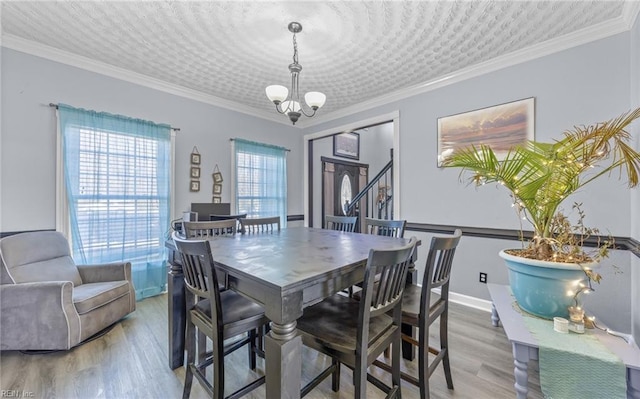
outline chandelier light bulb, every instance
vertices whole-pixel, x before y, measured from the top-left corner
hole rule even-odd
[[[322,107],[326,101],[326,95],[320,92],[309,92],[304,95],[304,102],[311,111],[305,111],[300,98],[299,87],[299,76],[302,70],[302,66],[298,62],[298,55],[296,38],[296,34],[302,31],[302,25],[297,22],[291,22],[288,26],[289,31],[293,34],[293,62],[288,67],[291,77],[291,84],[290,91],[287,87],[279,85],[271,85],[266,87],[265,92],[270,101],[275,104],[277,112],[288,116],[291,121],[294,125],[303,114],[308,117],[313,117],[318,109]]]
[[[290,101],[285,101],[281,103],[281,109],[283,113],[287,114],[290,112],[299,112],[301,108],[300,102],[288,100]]]

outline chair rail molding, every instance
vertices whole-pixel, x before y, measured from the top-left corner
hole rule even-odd
[[[446,225],[408,222],[404,230],[411,231],[433,233],[451,233],[457,228],[461,229],[464,236],[468,236],[492,239],[499,239],[520,241],[520,230],[462,226]],[[615,249],[629,251],[640,258],[640,241],[630,237],[614,236]],[[610,238],[607,236],[596,236],[591,237],[585,241],[585,246],[590,247],[596,247],[598,242]],[[533,231],[524,231],[524,239],[533,238]]]

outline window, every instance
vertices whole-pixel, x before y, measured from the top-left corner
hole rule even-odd
[[[234,139],[235,163],[235,201],[236,213],[240,214],[247,213],[248,217],[263,217],[280,216],[282,226],[286,226],[287,206],[286,161],[286,149],[279,147],[238,139]]]
[[[171,137],[170,127],[120,116],[83,110],[60,105],[59,112],[65,187],[68,207],[73,256],[79,264],[93,264],[124,261],[132,262],[132,273],[138,299],[157,294],[166,288],[166,279],[164,239],[169,226]]]

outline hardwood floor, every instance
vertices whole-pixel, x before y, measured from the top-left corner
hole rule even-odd
[[[167,311],[166,294],[138,302],[136,311],[103,336],[69,351],[44,354],[25,354],[15,351],[0,352],[0,397],[81,399],[90,398],[151,398],[179,398],[182,394],[184,368],[169,370],[167,358]],[[431,398],[480,398],[495,399],[515,397],[511,348],[502,329],[492,327],[489,313],[454,304],[450,308],[450,344],[454,391],[448,391],[441,366],[431,379]],[[226,388],[228,394],[256,376],[247,369],[247,352],[243,347],[225,360],[227,369]],[[306,398],[349,398],[354,396],[350,369],[342,367],[341,392],[332,392],[329,378],[309,394]],[[329,363],[324,356],[305,348],[303,355],[303,382],[308,381]],[[536,363],[530,365],[530,398],[541,398]],[[402,392],[404,398],[419,398],[418,389],[403,381]],[[206,394],[194,380],[191,399],[205,398]],[[383,394],[368,383],[368,398],[382,398]],[[246,398],[265,398],[263,386],[250,394]],[[403,361],[403,367],[414,373],[417,363]],[[371,368],[371,373],[390,381],[387,375],[377,368]],[[257,373],[264,373],[264,362],[259,358]],[[436,335],[431,332],[432,342],[438,343]]]

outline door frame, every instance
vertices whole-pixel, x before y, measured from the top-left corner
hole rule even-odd
[[[333,135],[347,131],[354,131],[366,127],[391,122],[393,123],[393,140],[394,162],[393,174],[394,186],[394,195],[393,208],[395,218],[401,218],[400,205],[400,171],[401,167],[400,162],[400,138],[399,111],[393,111],[393,112],[358,121],[313,133],[304,135],[303,140],[303,170],[304,182],[303,186],[304,194],[304,225],[308,227],[313,224],[311,211],[312,205],[313,175],[312,177],[313,165],[310,165],[312,149],[312,142],[313,140]]]

